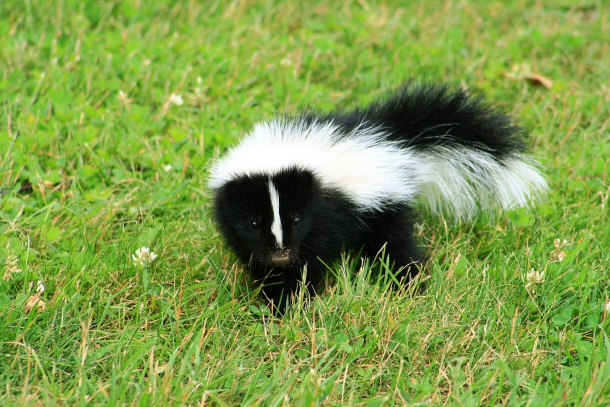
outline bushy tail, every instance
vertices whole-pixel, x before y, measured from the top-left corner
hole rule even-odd
[[[545,178],[536,167],[537,163],[525,154],[526,144],[523,132],[511,121],[510,117],[490,107],[479,99],[471,97],[463,90],[450,91],[446,85],[408,84],[367,107],[344,113],[332,115],[332,122],[343,128],[345,135],[364,125],[381,128],[386,137],[410,152],[407,172],[411,174],[419,200],[424,202],[432,211],[449,213],[457,217],[469,217],[479,210],[499,205],[505,208],[526,206],[545,191],[547,187]]]
[[[418,167],[413,169],[416,184],[419,188],[419,199],[433,212],[448,213],[459,218],[469,218],[481,209],[486,209],[498,206],[508,208],[527,206],[543,194],[547,187],[545,178],[536,167],[532,159],[520,153],[507,154],[500,158],[482,150],[459,146],[445,146],[441,145],[418,151]]]

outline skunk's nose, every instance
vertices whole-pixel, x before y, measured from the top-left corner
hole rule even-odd
[[[282,250],[277,250],[271,253],[270,258],[270,264],[274,267],[280,267],[289,265],[292,261],[292,257],[290,249],[280,249]]]

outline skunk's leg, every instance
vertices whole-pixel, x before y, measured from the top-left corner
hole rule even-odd
[[[262,295],[269,303],[275,313],[279,315],[283,315],[303,286],[303,280],[307,296],[315,296],[318,287],[323,277],[323,265],[317,260],[307,265],[307,272],[301,267],[294,265],[294,266],[262,270],[253,270],[253,274],[257,283],[262,283]]]
[[[368,256],[373,257],[379,253],[385,247],[385,253],[392,265],[395,276],[398,281],[403,284],[407,284],[417,275],[421,268],[424,261],[424,257],[421,250],[417,245],[413,236],[413,231],[414,215],[413,210],[405,205],[402,205],[380,212],[367,222],[370,228],[365,244],[365,249]]]
[[[261,293],[263,298],[268,302],[274,313],[282,315],[289,304],[293,295],[298,287],[298,279],[291,267],[283,267],[271,268],[253,264],[251,270],[254,278],[254,282],[261,285]]]

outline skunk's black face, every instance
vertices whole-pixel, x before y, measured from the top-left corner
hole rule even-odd
[[[240,177],[228,182],[217,191],[215,203],[215,215],[221,230],[230,244],[242,261],[247,262],[251,261],[256,265],[265,269],[300,267],[303,266],[299,256],[302,244],[311,230],[321,193],[320,188],[311,172],[299,169],[289,169],[271,176],[259,174]]]

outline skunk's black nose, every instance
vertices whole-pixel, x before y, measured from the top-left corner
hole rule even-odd
[[[289,265],[292,261],[292,252],[288,249],[281,249],[271,253],[270,258],[270,262],[271,266],[276,267],[280,267]]]

